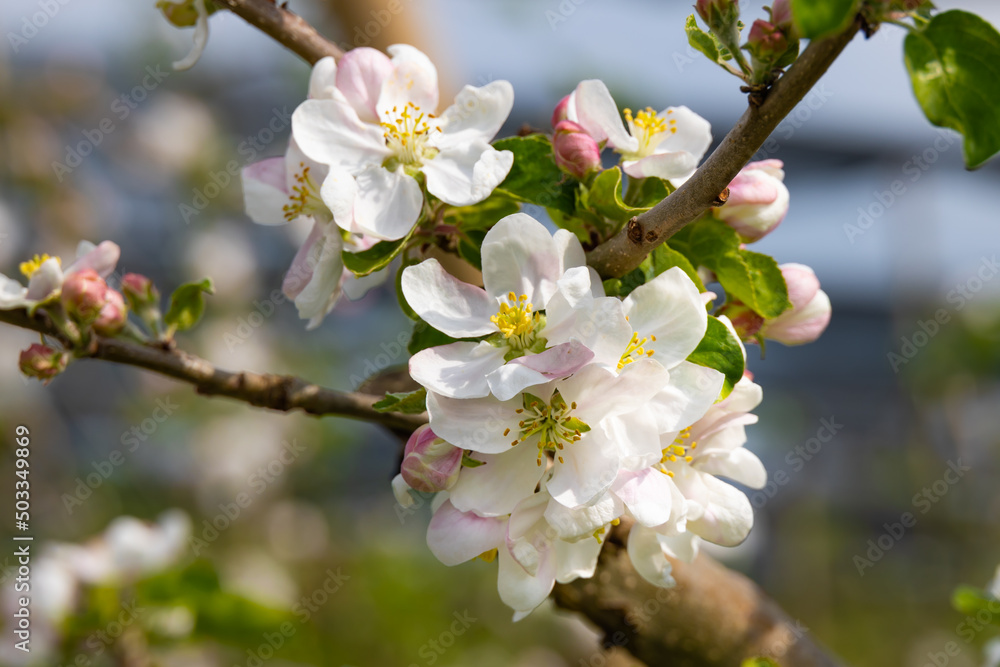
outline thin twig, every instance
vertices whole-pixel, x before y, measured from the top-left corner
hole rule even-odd
[[[322,36],[304,19],[285,8],[284,4],[279,6],[270,0],[215,0],[216,4],[228,9],[273,38],[311,64],[329,55],[338,60],[343,54],[343,50]]]

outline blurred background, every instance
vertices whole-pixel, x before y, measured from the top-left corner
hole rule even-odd
[[[784,160],[792,202],[789,217],[757,249],[814,268],[835,305],[832,323],[820,341],[802,348],[749,348],[749,366],[766,394],[748,444],[766,463],[773,483],[751,495],[757,524],[744,546],[710,552],[754,579],[816,638],[855,666],[924,665],[951,640],[961,649],[947,664],[977,666],[990,631],[964,632],[948,598],[957,584],[985,585],[1000,560],[1000,278],[995,264],[1000,242],[995,204],[1000,162],[966,173],[958,135],[930,127],[914,102],[902,58],[902,30],[887,25],[868,41],[859,37],[757,155]],[[184,544],[177,564],[146,584],[43,589],[59,599],[38,602],[36,665],[516,665],[522,667],[635,664],[625,656],[597,654],[599,638],[584,622],[546,606],[517,625],[495,594],[495,566],[479,562],[446,569],[425,548],[428,508],[405,514],[394,503],[388,482],[399,466],[397,441],[377,427],[343,420],[265,413],[227,400],[198,398],[189,387],[133,369],[82,361],[47,387],[19,376],[16,353],[36,339],[27,332],[0,325],[0,441],[11,448],[17,423],[31,428],[32,527],[36,559],[59,542],[86,543],[122,514],[154,521],[173,508],[186,513],[197,541]],[[352,389],[378,369],[404,362],[409,323],[399,311],[391,285],[339,306],[317,331],[305,333],[292,305],[270,301],[307,228],[255,226],[243,213],[241,185],[224,168],[284,153],[291,112],[304,97],[309,70],[299,59],[227,11],[213,15],[208,49],[191,72],[170,69],[190,48],[191,31],[174,29],[148,2],[5,0],[0,15],[0,272],[15,276],[18,263],[38,252],[71,256],[77,240],[113,240],[122,247],[121,271],[146,273],[164,290],[209,275],[217,286],[203,323],[179,343],[225,368],[297,374],[330,387]],[[525,124],[548,131],[553,106],[583,78],[604,78],[621,107],[686,105],[711,121],[718,141],[746,108],[737,82],[688,47],[682,26],[689,4],[641,0],[369,0],[297,0],[290,5],[343,47],[410,42],[427,51],[439,66],[446,100],[463,85],[507,78],[517,93],[506,135]],[[1000,26],[1000,6],[992,0],[936,3],[943,9],[961,6]],[[70,610],[69,630],[44,636],[47,606]],[[6,609],[0,664],[26,664],[12,644]],[[13,453],[0,460],[2,497],[13,496]],[[14,584],[16,561],[6,547],[0,557],[4,589]],[[917,521],[900,535],[885,538],[908,511]],[[743,2],[746,23],[761,15],[761,3]],[[12,528],[6,517],[0,527],[5,545]],[[121,615],[138,599],[132,622]]]

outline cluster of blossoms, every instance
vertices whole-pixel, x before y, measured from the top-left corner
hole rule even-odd
[[[430,423],[411,436],[394,488],[401,503],[412,504],[410,490],[439,493],[428,533],[429,547],[448,566],[477,557],[499,560],[499,588],[502,599],[522,616],[544,601],[554,583],[592,575],[607,531],[625,515],[635,521],[627,548],[637,570],[650,581],[663,587],[672,583],[668,557],[692,558],[700,537],[722,545],[738,545],[752,527],[752,509],[744,493],[715,477],[720,474],[753,488],[763,487],[767,476],[758,458],[744,448],[744,426],[757,420],[750,412],[761,400],[761,388],[745,377],[723,401],[723,373],[686,361],[706,334],[708,299],[682,270],[673,267],[622,299],[606,296],[574,236],[562,229],[551,235],[542,224],[524,214],[513,214],[493,226],[483,242],[483,288],[459,282],[433,258],[403,270],[402,290],[411,308],[436,329],[462,341],[421,351],[410,360],[410,375],[426,388]]]
[[[489,144],[509,115],[513,102],[513,89],[507,81],[495,81],[481,87],[465,86],[452,105],[439,114],[437,70],[424,53],[408,45],[389,46],[389,56],[367,46],[350,50],[338,63],[328,57],[316,63],[310,79],[309,98],[298,107],[292,116],[292,135],[285,157],[267,159],[247,167],[243,173],[246,209],[253,221],[271,226],[306,218],[313,228],[293,262],[282,287],[311,328],[318,325],[344,292],[353,297],[385,279],[383,274],[360,279],[344,267],[342,251],[359,252],[379,241],[394,241],[407,237],[428,213],[440,205],[465,206],[484,201],[506,177],[514,160],[510,151],[498,151]]]

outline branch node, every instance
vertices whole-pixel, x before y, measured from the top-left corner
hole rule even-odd
[[[636,245],[641,245],[643,238],[643,228],[637,217],[632,217],[627,224],[627,236],[630,242]]]
[[[712,205],[714,207],[719,207],[725,204],[728,200],[730,195],[730,190],[728,186],[713,200]]]

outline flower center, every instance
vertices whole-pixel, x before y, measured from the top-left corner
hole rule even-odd
[[[405,166],[420,166],[424,160],[434,156],[436,149],[427,145],[431,130],[436,126],[434,114],[422,112],[419,106],[408,101],[400,113],[397,106],[385,112],[386,120],[380,122],[387,146],[393,153],[394,161]]]
[[[532,311],[533,305],[527,301],[527,295],[516,296],[514,292],[510,292],[507,296],[509,303],[501,302],[498,313],[490,318],[507,340],[508,345],[512,348],[518,350],[523,350],[529,347],[535,342],[541,323],[541,314]]]
[[[61,267],[61,259],[58,257],[52,257],[48,254],[36,255],[30,260],[23,262],[18,266],[21,272],[25,277],[30,279],[33,274],[39,269],[44,262],[50,259],[54,259]]]
[[[660,471],[673,478],[674,473],[666,467],[666,464],[677,462],[680,458],[689,463],[694,459],[692,453],[698,445],[697,441],[691,440],[691,428],[689,427],[680,432],[672,444],[662,450],[662,456],[660,464]]]
[[[633,332],[632,337],[618,364],[618,371],[622,370],[626,365],[645,356],[648,357],[654,355],[654,350],[651,348],[647,350],[645,346],[647,342],[655,342],[656,338],[654,334],[640,339],[638,333]]]
[[[638,140],[638,148],[636,152],[627,156],[632,159],[644,157],[652,154],[661,141],[666,138],[667,133],[672,134],[677,133],[676,120],[661,117],[652,108],[648,107],[633,115],[631,109],[624,109],[624,113],[631,135]],[[672,114],[674,110],[668,110],[667,115]]]
[[[310,172],[310,167],[300,162],[300,170],[294,178],[296,184],[292,186],[288,204],[283,207],[285,219],[290,222],[300,216],[321,215],[329,216],[329,211],[319,194],[320,189]]]
[[[544,452],[553,452],[560,463],[564,462],[562,456],[557,453],[567,444],[581,440],[581,434],[591,430],[586,423],[572,415],[577,406],[575,402],[568,405],[557,390],[548,403],[537,397],[526,392],[522,396],[523,408],[517,409],[516,413],[523,416],[518,425],[520,429],[519,437],[511,443],[512,447],[517,445],[535,435],[539,435],[537,465],[541,465]],[[509,435],[510,428],[503,435]]]

